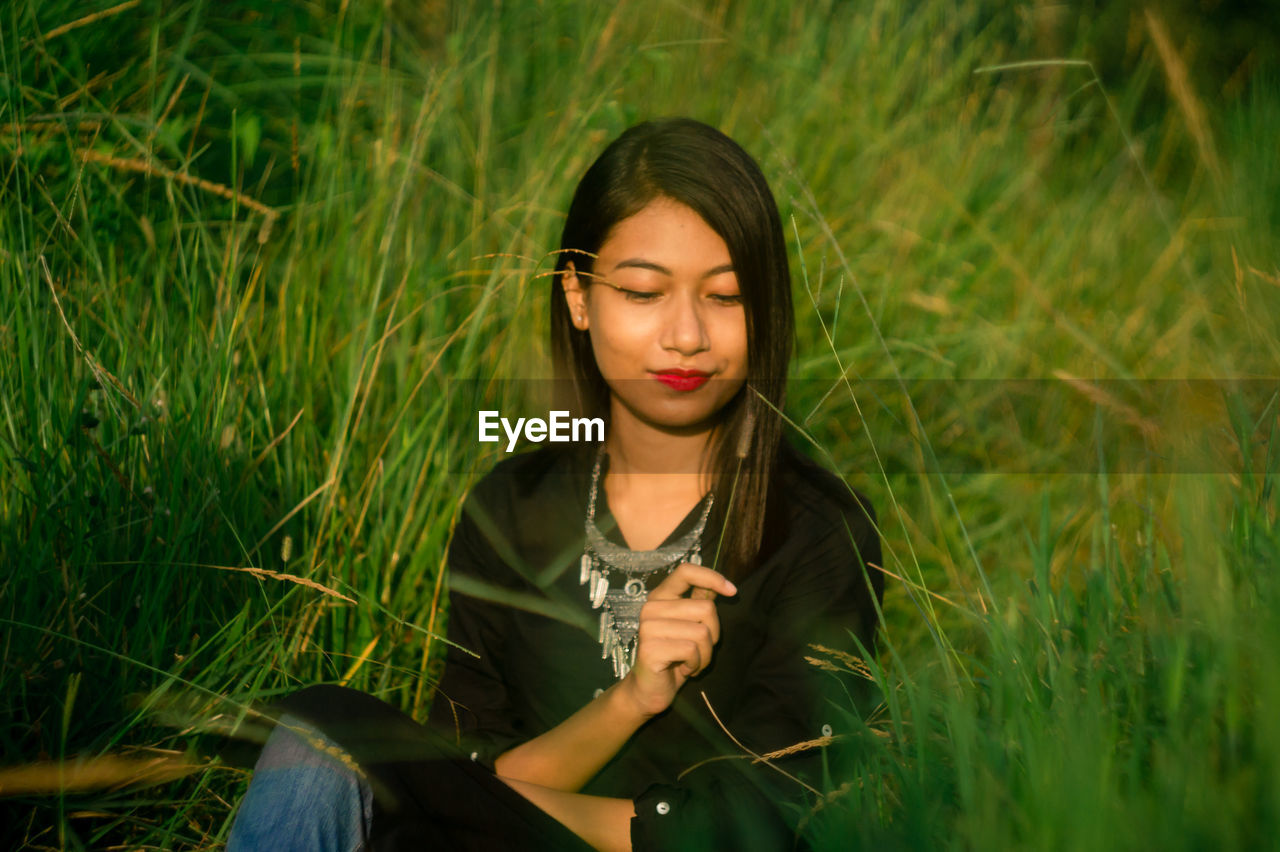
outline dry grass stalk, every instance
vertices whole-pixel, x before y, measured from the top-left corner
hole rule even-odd
[[[44,35],[43,39],[46,43],[66,33],[108,17],[127,11],[139,5],[142,0],[127,0],[113,7],[90,14],[55,28]]]
[[[764,754],[752,760],[752,764],[787,756],[800,752],[829,745],[838,739],[834,736],[823,736],[814,739],[797,743],[793,745]]]
[[[380,639],[380,636],[375,636],[365,647],[352,665],[339,682],[341,686],[347,686],[361,667],[367,662]]]
[[[1143,417],[1139,411],[1101,388],[1061,369],[1054,369],[1053,376],[1063,381],[1094,403],[1119,415],[1122,420],[1137,429],[1147,441],[1156,442],[1160,437],[1160,428],[1155,422]]]
[[[268,445],[256,456],[246,468],[240,479],[240,488],[244,485],[252,474],[259,468],[272,451],[291,431],[299,421],[306,409],[302,407],[288,425],[270,441]]]
[[[82,354],[91,370],[101,384],[104,380],[108,382],[118,390],[137,410],[141,410],[141,406],[137,400],[117,378],[103,367],[89,351],[84,348],[74,330],[67,319],[58,298],[57,291],[45,258],[42,254],[39,259],[44,276],[63,324],[67,330],[77,351]]]
[[[879,571],[888,577],[898,581],[915,590],[922,592],[939,601],[959,610],[967,612],[966,608],[942,595],[931,590],[877,564],[868,562],[867,566]],[[987,611],[983,602],[983,612]],[[979,601],[983,600],[979,594]]]
[[[72,121],[59,119],[31,118],[23,122],[0,125],[0,134],[12,135],[25,134],[34,135],[40,133],[63,133],[70,128],[83,135],[95,135],[102,129],[102,121],[87,119],[83,119]],[[20,150],[14,154],[21,154]]]
[[[818,652],[841,661],[845,664],[846,670],[856,673],[867,679],[872,679],[871,670],[864,660],[848,652],[815,643],[810,643],[809,647]],[[836,671],[842,670],[826,660],[820,661],[813,658],[805,657],[813,664],[823,668],[830,665]]]
[[[110,86],[126,75],[128,67],[111,72],[103,71],[98,73],[65,96],[56,101],[57,112],[62,113],[68,110],[71,106],[87,94],[97,89]]]
[[[308,607],[309,613],[304,618],[303,624],[295,635],[293,646],[290,656],[292,660],[297,660],[300,655],[307,650],[314,632],[321,616],[324,612],[324,607]],[[320,565],[324,563],[318,563],[317,571]]]
[[[135,172],[170,180],[200,189],[228,200],[232,200],[264,216],[263,230],[259,236],[259,242],[265,242],[264,235],[269,235],[270,227],[279,216],[279,212],[246,195],[227,186],[172,170],[158,164],[139,159],[115,157],[87,149],[83,149],[78,152],[83,161],[99,163],[119,170]]]
[[[825,659],[821,659],[808,656],[803,657],[807,663],[823,670],[835,673],[845,671],[844,669]]]
[[[246,573],[262,578],[290,582],[318,591],[326,595],[340,599],[351,604],[356,604],[355,600],[337,591],[305,577],[260,568],[233,566],[212,565],[208,566],[219,570]]]
[[[1255,267],[1250,266],[1249,271],[1268,283],[1280,287],[1280,274],[1274,275],[1267,274]]]
[[[738,740],[728,729],[721,720],[711,704],[705,692],[701,692],[702,697],[715,723],[738,748],[754,759],[752,763],[763,763],[780,774],[803,787],[815,795],[821,795],[817,789],[808,784],[772,763],[769,755],[760,755],[749,749]]]
[[[282,527],[295,515],[310,502],[335,483],[335,479],[332,478],[319,486],[292,509],[282,518],[248,551],[249,556],[256,552]]]
[[[442,552],[436,568],[434,585],[426,630],[430,634],[435,635],[437,619],[440,613],[442,593],[447,583],[447,562],[448,556],[447,550]],[[424,686],[428,677],[432,649],[436,645],[436,641],[428,641],[424,643],[417,688],[415,693],[414,708],[420,708],[423,702]],[[461,503],[457,502],[448,526],[451,532],[455,527],[461,512]],[[415,484],[414,497],[415,503],[425,480],[425,465],[419,477],[419,482]]]
[[[73,759],[62,761],[45,761],[0,769],[0,797],[20,795],[42,795],[163,783],[203,770],[205,764],[193,764],[172,756],[163,755],[144,758],[135,758],[116,755],[104,755],[98,757]]]
[[[804,815],[798,824],[796,830],[797,834],[804,830],[813,817],[825,807],[832,802],[848,794],[853,788],[852,782],[844,782],[839,787],[820,797],[808,814]]]
[[[150,148],[160,127],[162,126],[184,90],[190,79],[190,73],[184,75],[182,79],[176,87],[167,102],[161,114],[152,127],[148,136],[147,147]]]
[[[1192,87],[1186,65],[1172,42],[1162,19],[1150,6],[1144,10],[1147,28],[1161,60],[1167,78],[1170,91],[1185,119],[1188,130],[1196,145],[1202,160],[1216,182],[1222,183],[1222,169],[1204,108]]]

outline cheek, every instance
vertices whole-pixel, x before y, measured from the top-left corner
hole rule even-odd
[[[718,330],[722,350],[726,356],[735,361],[741,362],[742,368],[745,369],[748,349],[745,316],[740,313],[735,317],[725,317],[721,322]]]
[[[592,350],[598,367],[606,377],[617,373],[619,369],[635,357],[634,349],[627,336],[618,334],[617,329],[611,327],[608,332],[602,330],[605,324],[592,324],[589,333]]]
[[[593,316],[589,331],[593,350],[598,358],[631,358],[640,356],[649,342],[653,340],[657,332],[654,327],[653,317],[642,312],[621,310],[616,310],[614,305],[598,310]]]
[[[602,338],[593,328],[588,331],[593,356],[597,366],[601,373],[607,376],[609,372],[608,366],[612,356],[611,351]]]

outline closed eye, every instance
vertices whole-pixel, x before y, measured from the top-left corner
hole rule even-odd
[[[742,297],[740,293],[738,294],[710,294],[709,298],[719,303],[726,305],[742,305]]]
[[[627,301],[639,303],[647,303],[656,299],[661,293],[650,291],[639,291],[620,287],[615,288],[624,295]]]

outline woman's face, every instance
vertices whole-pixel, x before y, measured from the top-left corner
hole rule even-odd
[[[572,322],[579,330],[588,330],[596,362],[611,391],[611,417],[630,416],[656,427],[684,432],[711,428],[719,411],[743,385],[747,374],[748,352],[745,312],[727,244],[693,209],[669,199],[659,197],[636,214],[616,224],[597,253],[590,278],[574,274],[572,264],[565,273],[564,285]]]

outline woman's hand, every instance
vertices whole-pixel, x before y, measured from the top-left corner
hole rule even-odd
[[[701,672],[710,664],[714,645],[719,641],[720,629],[714,600],[718,594],[735,595],[737,588],[720,574],[707,567],[682,562],[664,581],[651,591],[640,613],[635,665],[621,684],[626,689],[640,711],[651,717],[668,708],[678,691],[688,678]]]
[[[503,753],[495,762],[496,773],[510,783],[512,779],[569,793],[582,789],[648,719],[665,710],[688,677],[704,669],[711,661],[712,649],[720,635],[714,600],[717,594],[734,595],[738,590],[720,574],[705,567],[682,563],[651,593],[641,611],[636,664],[629,674],[554,728]],[[559,818],[547,805],[526,793],[526,797]],[[627,799],[625,816],[629,819],[632,812]]]

